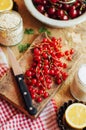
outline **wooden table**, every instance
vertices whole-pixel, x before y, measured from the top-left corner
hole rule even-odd
[[[66,44],[69,44],[70,48],[71,47],[77,48],[75,49],[81,54],[85,54],[86,52],[86,21],[76,26],[69,28],[55,28],[49,27],[45,25],[36,19],[29,13],[24,4],[24,1],[22,0],[15,0],[17,3],[19,8],[19,12],[21,15],[23,19],[24,27],[25,28],[33,28],[35,30],[35,34],[38,34],[38,31],[40,27],[46,27],[51,33],[51,35],[56,37],[57,38],[61,37]],[[69,82],[67,79],[67,82],[65,82],[61,89],[58,91],[54,97],[55,100],[58,107],[59,107],[66,101],[70,99],[74,99],[73,98],[71,94],[69,89],[71,80]],[[33,40],[34,36],[32,35],[24,35],[24,37],[22,43],[27,43],[27,42],[31,43]],[[18,49],[18,45],[12,47],[11,48],[13,51],[17,59],[19,59],[22,55],[22,53],[19,53]],[[2,46],[2,48],[5,52],[6,54],[6,48]],[[72,77],[72,74],[71,75]]]

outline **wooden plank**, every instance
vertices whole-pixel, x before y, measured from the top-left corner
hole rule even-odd
[[[62,84],[57,86],[55,85],[53,85],[52,89],[49,90],[49,94],[50,94],[49,98],[45,99],[40,103],[33,102],[33,103],[37,109],[38,112],[37,113],[34,117],[30,116],[28,112],[26,110],[23,102],[22,97],[19,90],[14,77],[11,69],[10,69],[7,74],[2,80],[0,83],[0,93],[1,97],[2,97],[8,101],[12,104],[17,108],[23,112],[27,115],[31,117],[32,118],[36,118],[44,108],[47,104],[54,96],[57,92],[62,86]],[[30,48],[29,48],[23,56],[19,59],[19,63],[24,73],[25,73],[26,70],[31,63],[32,58],[32,54]],[[45,34],[43,34],[39,36],[33,41],[32,45],[42,40],[45,36]],[[69,64],[69,70],[67,71],[70,71],[72,67],[73,63],[74,60],[75,62],[75,59],[78,59],[78,55],[77,54],[79,53],[75,54],[75,55],[72,62],[70,63]]]

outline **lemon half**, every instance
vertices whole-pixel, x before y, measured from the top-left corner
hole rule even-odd
[[[81,103],[74,103],[72,104],[66,109],[65,114],[65,118],[67,123],[73,128],[78,129],[82,129],[86,127],[86,105],[85,105]]]
[[[0,12],[7,11],[7,10],[11,10],[13,6],[13,0],[0,0]]]

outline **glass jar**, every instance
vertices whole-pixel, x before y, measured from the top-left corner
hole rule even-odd
[[[0,44],[7,46],[12,46],[17,44],[20,43],[23,38],[24,31],[23,30],[23,22],[22,18],[19,13],[18,13],[15,11],[8,11],[4,12],[1,12],[0,15]]]
[[[74,78],[72,84],[70,85],[70,89],[71,93],[75,99],[79,100],[80,101],[86,102],[86,64],[83,64],[83,66],[82,64],[76,72],[74,76]]]

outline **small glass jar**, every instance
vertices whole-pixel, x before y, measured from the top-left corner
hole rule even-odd
[[[0,15],[0,44],[7,46],[12,46],[17,44],[21,42],[23,38],[24,31],[23,30],[23,22],[22,18],[19,13],[18,13],[15,11],[8,11],[4,12],[1,12]]]
[[[80,101],[86,102],[86,64],[83,64],[83,66],[82,64],[76,72],[74,76],[74,78],[72,84],[70,85],[70,89],[71,93],[75,99],[79,100]]]

